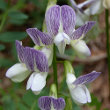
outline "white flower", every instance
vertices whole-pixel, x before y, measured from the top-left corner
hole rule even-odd
[[[110,0],[103,0],[103,6],[107,9],[109,9],[110,7]]]
[[[10,78],[12,81],[17,82],[22,82],[25,78],[26,80],[27,76],[31,73],[30,72],[25,66],[23,63],[18,63],[14,65],[10,68],[8,70],[6,73],[6,77]]]
[[[71,44],[71,45],[76,51],[77,52],[81,54],[82,55],[86,56],[90,56],[91,54],[90,50],[89,49],[84,40],[80,40],[75,43],[74,42],[72,43]]]
[[[76,78],[74,74],[70,73],[67,73],[66,80],[69,90],[73,100],[78,104],[80,105],[88,103],[92,102],[91,101],[90,93],[85,85],[86,84],[91,82],[97,78],[100,74],[100,72],[98,72],[94,71],[86,75],[81,76],[77,78]]]

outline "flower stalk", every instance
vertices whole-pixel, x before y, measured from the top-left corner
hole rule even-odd
[[[107,52],[108,64],[108,68],[109,78],[108,76],[109,80],[109,98],[110,96],[110,44],[109,39],[110,41],[109,36],[109,10],[107,8],[105,11],[105,15],[106,29],[106,46]]]
[[[56,46],[54,44],[53,49],[53,67],[54,79],[54,83],[56,84],[57,92],[58,94],[58,85],[57,72],[57,67],[56,54]]]

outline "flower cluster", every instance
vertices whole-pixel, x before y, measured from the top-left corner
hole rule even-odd
[[[66,45],[71,45],[75,50],[81,54],[86,56],[90,56],[92,54],[91,53],[88,47],[83,39],[88,31],[94,26],[95,22],[93,21],[89,21],[87,22],[82,26],[77,29],[75,29],[76,19],[75,11],[69,6],[65,5],[61,6],[57,5],[54,5],[46,11],[45,18],[46,26],[47,30],[44,32],[39,31],[37,28],[30,28],[26,30],[26,31],[36,45],[34,48],[26,47],[22,46],[22,44],[20,41],[16,41],[16,47],[18,56],[20,63],[15,64],[15,65],[8,69],[7,73],[6,71],[6,76],[15,82],[20,82],[24,80],[30,75],[29,80],[28,79],[26,90],[31,89],[35,94],[39,94],[41,90],[45,87],[46,83],[46,78],[48,74],[49,66],[51,66],[53,57],[53,44],[55,44],[56,45],[58,49],[60,54],[64,54]],[[88,102],[91,102],[90,94],[85,84],[89,83],[96,79],[100,74],[100,72],[98,72],[94,71],[86,75],[82,76],[78,78],[75,77],[73,70],[70,63],[68,61],[66,62],[65,63],[65,67],[67,72],[66,75],[66,81],[72,97],[75,101],[76,103],[80,104],[84,104]],[[43,96],[39,98],[38,104],[41,110],[63,110],[65,106],[65,102],[63,98],[58,98],[53,95],[51,96]]]

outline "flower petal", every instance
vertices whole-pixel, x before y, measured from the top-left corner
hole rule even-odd
[[[70,36],[73,32],[75,27],[76,16],[74,11],[70,6],[64,5],[62,6],[61,7],[61,21],[63,26],[63,30],[66,34]]]
[[[44,74],[34,72],[33,75],[34,73],[33,78],[31,85],[31,89],[34,93],[38,93],[45,87],[46,83],[46,81],[47,73],[42,73]]]
[[[75,1],[76,0],[70,0],[71,3],[73,7],[76,11],[78,10],[83,13],[83,10],[79,7],[78,6]]]
[[[85,87],[84,86],[85,90],[88,102],[90,103],[91,102],[91,98],[90,93],[86,86]]]
[[[24,51],[24,47],[22,46],[22,42],[21,42],[17,40],[16,41],[16,48],[19,60],[23,63],[24,63],[24,53],[23,55]]]
[[[53,58],[53,44],[51,47],[47,48],[46,47],[42,48],[42,50],[41,51],[45,54],[48,61],[48,66],[51,66]]]
[[[31,74],[27,82],[26,89],[27,90],[31,88],[32,84],[35,74]]]
[[[25,47],[24,52],[24,57],[25,55],[24,61],[26,65],[29,70],[34,71],[34,49],[33,49],[29,47]]]
[[[56,46],[57,46],[60,54],[64,54],[65,49],[66,45],[66,44],[70,44],[70,39],[68,35],[64,33],[57,33],[59,34],[55,37],[54,42]]]
[[[110,7],[110,0],[103,0],[103,6],[107,9],[109,9]]]
[[[8,69],[6,73],[6,77],[10,78],[12,81],[17,82],[21,82],[27,78],[27,77],[30,73],[29,69],[28,71],[27,68],[23,65],[25,64],[19,63],[16,64],[12,66],[12,67]]]
[[[37,66],[37,67],[40,71],[41,72],[48,72],[49,68],[48,67],[48,59],[47,59],[45,54],[44,53],[40,51],[35,51],[34,49],[35,55],[34,53],[35,62]]]
[[[47,28],[48,33],[53,37],[56,35],[57,35],[59,29],[60,23],[60,6],[56,5],[52,7],[48,9],[48,10],[45,15],[45,17]]]
[[[36,67],[39,71],[40,69],[40,72],[47,72],[48,70],[48,62],[46,57],[44,53],[34,49],[33,48],[25,47],[24,52],[25,59],[25,63],[28,69],[32,71],[35,71]]]
[[[90,73],[79,77],[72,83],[75,85],[81,85],[79,84],[83,85],[81,84],[86,84],[91,82],[95,80],[101,73],[102,72],[98,72],[94,71]]]
[[[82,105],[80,104],[84,104],[91,101],[90,100],[89,98],[91,98],[90,97],[90,93],[88,93],[89,91],[88,92],[86,91],[87,89],[85,85],[80,85],[82,86],[77,86],[73,89],[70,90],[71,95],[73,99],[76,103]],[[89,95],[89,97],[87,96]],[[89,100],[88,100],[88,99],[89,99]]]
[[[78,8],[82,8],[87,6],[90,5],[96,1],[97,0],[88,0],[82,3],[78,4]]]
[[[93,2],[92,5],[90,7],[90,14],[92,15],[96,15],[94,14],[100,13],[101,8],[103,8],[102,5],[102,1],[100,0],[95,0],[94,4]]]
[[[43,110],[53,110],[54,109],[55,110],[64,110],[65,106],[65,100],[62,98],[60,98],[56,99],[50,96],[43,96],[39,98],[38,103],[40,109]],[[52,108],[53,108],[53,109],[52,109]]]
[[[38,103],[40,109],[43,110],[51,110],[51,97],[47,96],[43,96],[39,98]]]
[[[36,28],[30,28],[26,30],[26,31],[36,45],[41,45],[41,42],[46,45],[49,45],[53,43],[53,41],[52,37],[47,34],[40,31]]]
[[[75,43],[73,42],[75,41],[71,42],[71,46],[80,54],[86,56],[90,56],[91,55],[91,51],[90,50],[86,44],[85,41],[81,40],[80,40]]]
[[[75,30],[71,36],[71,39],[76,40],[74,39],[79,39],[80,37],[84,37],[87,32],[95,25],[95,22],[94,21],[90,21],[88,22],[84,25],[80,27],[76,30]]]
[[[65,100],[63,98],[59,98],[57,99],[53,98],[52,100],[53,106],[55,110],[64,110],[65,106]]]

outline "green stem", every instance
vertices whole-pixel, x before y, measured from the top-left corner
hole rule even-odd
[[[54,83],[56,84],[57,90],[57,94],[58,92],[58,86],[57,73],[57,67],[56,54],[56,46],[54,44],[53,49],[53,67],[54,79]]]
[[[109,77],[109,98],[110,96],[110,44],[109,39],[110,41],[109,36],[109,10],[106,9],[105,16],[105,18],[106,22],[105,20],[106,24],[106,45],[107,51],[108,65],[108,71],[109,75],[108,73]]]

